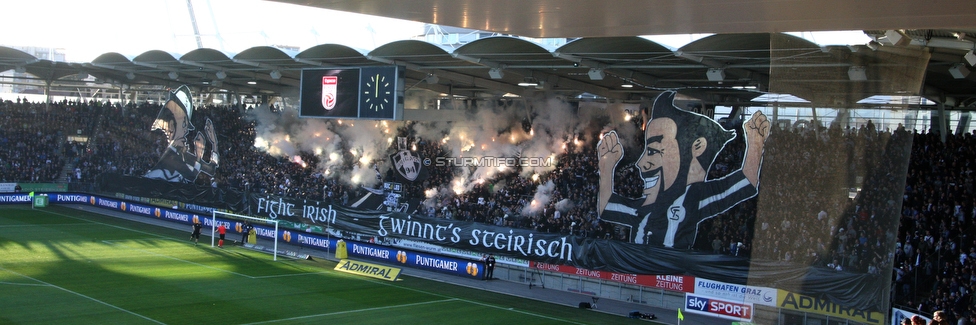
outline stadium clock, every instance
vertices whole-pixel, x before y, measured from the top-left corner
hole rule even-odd
[[[373,66],[369,67],[350,67],[323,69],[302,69],[300,117],[380,119],[399,119],[402,113],[402,89],[402,68],[395,66]]]
[[[366,67],[362,68],[361,81],[360,117],[368,117],[379,118],[381,117],[390,118],[394,117],[392,113],[396,104],[396,95],[397,69],[385,67],[381,68]]]
[[[377,73],[374,75],[368,76],[366,83],[366,88],[364,92],[365,96],[364,98],[367,108],[374,111],[379,111],[386,108],[392,104],[391,98],[392,90],[391,83],[384,75]]]

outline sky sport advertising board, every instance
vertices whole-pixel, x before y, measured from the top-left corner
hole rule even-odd
[[[685,310],[689,312],[711,316],[715,316],[735,320],[743,320],[748,321],[752,320],[754,310],[753,304],[749,303],[736,302],[722,299],[705,297],[692,294],[686,294],[685,301]]]

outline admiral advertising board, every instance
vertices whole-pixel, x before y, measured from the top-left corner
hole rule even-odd
[[[884,323],[885,316],[884,312],[847,307],[833,302],[829,300],[800,294],[784,290],[778,290],[778,296],[777,307],[788,310],[813,313],[833,317],[837,317],[867,324],[873,324],[880,325]]]

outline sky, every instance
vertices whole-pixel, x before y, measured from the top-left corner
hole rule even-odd
[[[18,33],[6,32],[0,37],[0,45],[13,46],[34,46],[64,49],[68,62],[89,62],[99,55],[108,52],[117,52],[130,58],[149,50],[162,50],[180,55],[196,49],[197,45],[186,0],[152,0],[140,1],[118,0],[33,0],[5,2],[2,24],[9,30],[10,26],[23,26]],[[422,34],[424,23],[414,22],[314,8],[267,1],[249,0],[192,0],[193,8],[204,47],[216,49],[232,55],[254,46],[274,45],[295,46],[303,50],[319,44],[341,44],[364,50],[370,50],[384,44]]]
[[[102,53],[115,52],[131,58],[150,50],[164,50],[177,57],[198,48],[186,0],[90,0],[80,1],[58,0],[5,1],[2,24],[8,32],[0,34],[0,46],[32,46],[63,49],[67,62],[90,62]],[[423,33],[423,23],[258,0],[192,0],[193,8],[203,47],[220,50],[230,57],[250,47],[279,45],[297,47],[302,50],[321,44],[340,44],[367,51],[390,42],[412,38]],[[842,31],[838,32],[806,32],[790,33],[823,45],[864,44],[871,40],[860,31]],[[644,36],[651,40],[674,49],[710,34]],[[9,32],[13,28],[19,32]]]

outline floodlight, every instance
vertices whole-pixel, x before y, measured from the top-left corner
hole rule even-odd
[[[956,79],[965,79],[969,75],[970,71],[965,65],[965,63],[957,63],[952,65],[949,69],[950,74]]]
[[[491,79],[502,79],[504,75],[504,72],[499,68],[493,68],[489,70],[489,75]]]
[[[605,73],[603,69],[597,68],[592,68],[588,70],[588,75],[591,81],[592,80],[603,80],[605,76]]]
[[[865,66],[851,66],[848,71],[849,79],[852,81],[866,81],[867,79]]]
[[[706,75],[708,80],[711,81],[722,81],[725,79],[725,75],[724,68],[711,68],[707,70]]]

